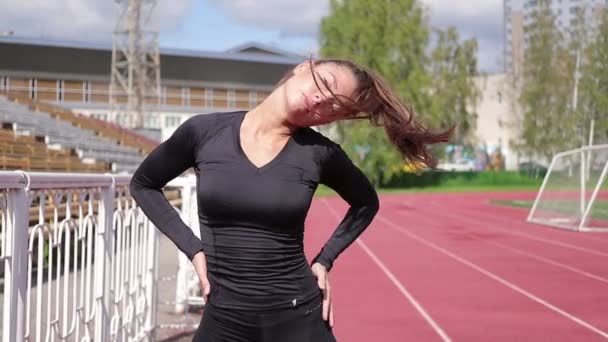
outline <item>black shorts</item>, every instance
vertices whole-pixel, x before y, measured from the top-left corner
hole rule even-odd
[[[201,321],[192,341],[199,342],[337,342],[333,332],[327,321],[323,320],[322,313],[322,299],[317,297],[307,303],[301,304],[293,308],[260,312],[241,311],[216,307],[210,304],[206,304]]]

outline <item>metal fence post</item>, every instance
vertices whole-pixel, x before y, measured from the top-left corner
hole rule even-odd
[[[6,330],[3,331],[3,342],[15,341],[19,342],[24,340],[26,316],[28,255],[29,202],[26,189],[13,189],[9,191],[7,207],[8,224],[6,237],[8,241],[6,254],[8,258],[8,264],[5,270],[5,281],[7,281],[7,292],[5,292],[5,310],[3,320],[3,326]]]
[[[115,190],[114,179],[111,175],[113,181],[110,186],[102,188],[100,194],[100,198],[98,210],[98,225],[95,237],[95,266],[94,285],[96,304],[95,327],[95,341],[107,341],[109,336],[111,311],[110,313],[110,277],[109,273],[112,257],[112,242],[114,206],[114,196]]]
[[[158,263],[159,235],[155,226],[146,218],[144,227],[145,226],[147,230],[148,238],[146,242],[147,246],[145,260],[148,262],[146,270],[146,298],[149,305],[148,306],[146,321],[145,330],[152,341],[155,341],[156,327],[156,317],[158,293]],[[140,214],[144,215],[141,211]]]

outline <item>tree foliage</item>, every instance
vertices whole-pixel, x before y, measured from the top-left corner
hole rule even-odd
[[[468,144],[476,125],[477,114],[474,109],[481,92],[476,88],[473,78],[477,71],[477,42],[474,38],[461,42],[457,31],[454,27],[450,27],[445,30],[436,30],[436,45],[431,54],[430,70],[432,77],[432,105],[429,111],[433,116],[432,124],[438,127],[446,128],[457,122],[453,140],[457,144]]]
[[[583,139],[587,138],[589,134],[590,121],[595,119],[595,142],[608,142],[608,34],[608,11],[605,11],[598,16],[597,26],[595,30],[588,30],[589,34],[589,41],[584,50],[584,56],[580,86],[580,116],[582,125]]]
[[[322,19],[320,33],[320,53],[322,57],[350,59],[379,73],[405,102],[413,108],[417,119],[421,120],[433,129],[447,128],[457,121],[461,123],[457,139],[464,142],[474,126],[474,115],[470,111],[470,105],[477,95],[472,88],[472,77],[476,70],[475,52],[478,46],[473,39],[460,43],[456,30],[452,28],[445,31],[436,31],[439,37],[437,47],[433,50],[430,45],[432,33],[428,21],[427,13],[420,0],[330,0],[330,14]],[[346,151],[376,185],[380,185],[400,171],[404,161],[396,148],[389,143],[384,130],[373,127],[366,122],[345,121],[338,124],[340,141]]]
[[[538,6],[532,14],[531,22],[524,28],[528,38],[528,44],[524,53],[523,78],[522,89],[519,99],[523,112],[523,125],[521,133],[521,143],[517,146],[519,150],[529,155],[539,154],[549,159],[555,153],[576,145],[576,116],[571,112],[573,67],[572,56],[567,46],[564,42],[564,37],[556,24],[556,17],[552,11],[548,0],[539,0]]]

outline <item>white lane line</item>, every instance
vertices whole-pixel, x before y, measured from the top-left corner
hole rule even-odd
[[[608,279],[603,277],[586,271],[581,269],[564,264],[560,262],[549,259],[533,253],[529,253],[519,249],[510,246],[495,242],[482,240],[482,239],[469,234],[468,236],[477,240],[494,245],[500,248],[508,250],[548,264],[564,269],[601,282],[608,284]]]
[[[422,306],[396,277],[361,239],[361,236],[355,241],[363,250],[376,264],[414,307],[419,313],[435,331],[440,336],[444,342],[450,342],[452,341],[448,335],[444,331],[433,319]],[[340,216],[328,202],[326,199],[322,199],[323,202],[332,214],[337,220],[340,220]]]
[[[487,244],[491,244],[503,249],[511,251],[515,253],[523,255],[557,267],[561,268],[598,281],[608,284],[608,278],[583,270],[579,268],[575,267],[547,258],[535,253],[530,253],[514,247],[504,244],[492,241],[484,240],[482,238],[478,237],[471,233],[472,234],[466,234],[467,237],[480,241]],[[435,224],[428,224],[431,225],[437,225]],[[403,213],[399,213],[400,215]]]
[[[510,235],[519,236],[545,243],[590,254],[603,257],[608,257],[608,253],[575,245],[552,239],[543,238],[539,236],[512,230],[507,228],[501,228],[496,226],[492,226],[487,228],[497,231],[500,231]],[[446,207],[428,202],[424,204],[426,207],[431,206],[441,210],[441,215],[445,217],[457,219],[463,222],[473,222],[475,225],[480,223],[474,219],[471,219],[464,216],[453,215],[446,212]],[[477,214],[479,220],[496,224],[491,218],[480,217],[477,212],[467,209],[459,209],[459,210]],[[399,202],[389,201],[393,203],[397,203]],[[522,222],[517,224],[524,224]]]
[[[508,287],[517,292],[542,305],[557,313],[590,330],[605,338],[608,338],[608,332],[603,331],[587,322],[546,301],[525,290],[503,278],[463,258],[458,256],[453,253],[402,228],[393,222],[385,218],[378,215],[377,218],[397,231],[427,246],[436,250],[461,263]]]

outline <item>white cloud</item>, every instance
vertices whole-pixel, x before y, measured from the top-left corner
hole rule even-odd
[[[329,0],[207,0],[212,4],[222,9],[230,16],[242,23],[270,29],[279,29],[281,36],[300,35],[316,35],[321,17],[325,15],[329,12]]]
[[[479,46],[478,53],[479,66],[481,70],[486,70],[495,71],[500,69],[499,62],[502,58],[504,36],[503,27],[503,9],[501,0],[470,0],[464,1],[442,0],[424,0],[425,5],[427,5],[431,14],[431,26],[439,28],[445,28],[449,26],[453,26],[457,28],[462,38],[476,38]]]
[[[14,31],[14,35],[46,38],[86,40],[95,41],[110,41],[112,37],[112,31],[116,25],[117,15],[117,6],[113,0],[13,0],[0,0],[0,31]],[[190,8],[192,0],[173,0],[169,1],[159,1],[154,12],[154,18],[159,25],[161,29],[173,29],[179,22]]]
[[[0,32],[12,30],[19,36],[96,41],[110,41],[116,21],[116,6],[114,0],[0,0]],[[285,42],[295,38],[305,38],[312,42],[316,41],[320,19],[329,13],[329,0],[195,0],[205,1],[219,8],[238,23],[278,31],[278,42]],[[469,0],[465,1],[443,0],[422,0],[430,11],[431,24],[438,28],[444,28],[451,25],[456,27],[464,38],[475,37],[479,43],[479,60],[481,70],[498,70],[497,60],[502,56],[503,36],[502,0]],[[193,0],[158,0],[154,19],[159,24],[162,31],[175,31],[192,6]],[[316,46],[308,46],[304,50],[317,50]]]
[[[465,1],[443,0],[423,0],[423,4],[430,10],[431,26],[439,28],[445,28],[449,26],[455,26],[463,38],[476,37],[479,43],[479,54],[480,68],[484,70],[497,70],[497,59],[501,56],[503,35],[502,30],[502,0],[469,0]],[[258,27],[279,30],[281,38],[297,35],[306,35],[314,38],[318,31],[320,19],[329,12],[329,0],[207,0],[212,4],[224,10],[230,17],[243,24],[254,25]]]

